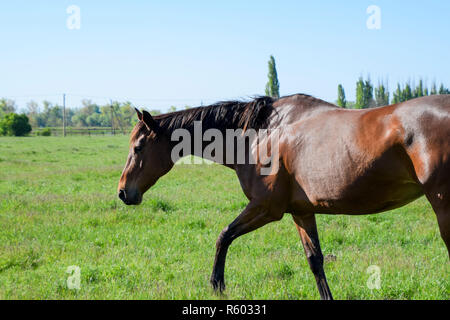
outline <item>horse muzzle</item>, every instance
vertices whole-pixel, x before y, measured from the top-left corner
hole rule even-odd
[[[128,191],[124,189],[120,189],[118,193],[118,197],[127,205],[139,205],[142,201],[142,196],[137,190],[135,191],[128,190]]]

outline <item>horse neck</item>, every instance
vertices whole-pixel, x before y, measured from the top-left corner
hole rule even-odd
[[[172,126],[166,129],[166,133],[170,141],[170,148],[171,153],[175,147],[181,143],[191,146],[184,151],[183,156],[191,155],[213,161],[228,167],[234,168],[234,166],[224,163],[228,153],[231,151],[226,149],[226,129],[233,129],[235,130],[240,128],[224,128],[223,124],[218,120],[214,122],[208,121],[207,123],[197,120],[189,123],[176,126]],[[219,130],[214,132],[216,134],[220,133],[223,143],[222,154],[223,158],[220,162],[216,159],[205,156],[205,148],[215,141],[215,138],[211,139],[214,141],[204,141],[205,132],[209,130]]]
[[[190,154],[223,163],[223,157],[228,159],[227,155],[232,156],[230,152],[234,153],[236,148],[233,143],[227,143],[230,133],[229,129],[233,130],[234,136],[243,130],[247,133],[253,129],[267,127],[270,116],[273,110],[273,99],[269,97],[259,97],[250,102],[232,101],[221,102],[210,106],[191,109],[170,114],[163,115],[157,118],[162,128],[165,129],[169,136],[172,149],[179,143],[180,137],[174,141],[174,136],[180,135],[187,140],[190,147],[187,154]],[[205,157],[205,148],[212,145],[221,150],[220,156],[215,159],[210,159],[210,157]],[[206,132],[210,135],[213,141],[203,141]],[[220,138],[222,142],[221,148],[220,143],[216,143],[216,138]],[[239,150],[239,152],[245,152],[249,149],[245,146],[245,150]]]

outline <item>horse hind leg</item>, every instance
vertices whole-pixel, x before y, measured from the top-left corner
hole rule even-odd
[[[440,191],[426,192],[426,195],[432,206],[437,218],[438,223],[441,236],[447,247],[447,249],[450,259],[450,193],[448,188],[446,193]]]
[[[443,239],[447,247],[447,249],[450,259],[450,209],[448,209],[444,211],[437,211],[436,213],[439,226],[442,239]]]
[[[448,253],[450,259],[450,165],[448,165],[446,170],[440,172],[434,175],[438,178],[432,180],[428,182],[424,185],[425,193],[427,198],[431,204],[434,211],[436,215],[440,231],[441,236],[447,247]]]
[[[293,215],[293,218],[299,233],[310,268],[315,277],[320,296],[322,300],[332,300],[333,298],[327,282],[323,266],[323,255],[320,246],[315,217],[315,214],[305,217],[301,217]]]

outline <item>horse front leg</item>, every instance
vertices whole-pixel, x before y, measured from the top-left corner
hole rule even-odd
[[[312,214],[307,216],[303,217],[293,215],[293,218],[299,233],[310,268],[315,277],[320,296],[322,300],[333,300],[332,295],[328,285],[323,267],[323,255],[320,246],[315,217],[316,215]]]
[[[226,256],[228,248],[234,239],[240,236],[257,229],[272,221],[280,220],[283,214],[271,212],[271,211],[263,206],[250,202],[238,217],[230,224],[221,231],[216,243],[216,252],[212,275],[210,281],[215,291],[219,290],[221,292],[225,291],[224,272]]]

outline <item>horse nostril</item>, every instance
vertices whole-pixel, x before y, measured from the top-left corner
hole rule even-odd
[[[120,191],[119,189],[118,197],[123,201],[125,201],[125,195],[126,197],[125,191],[126,190],[122,189]]]

